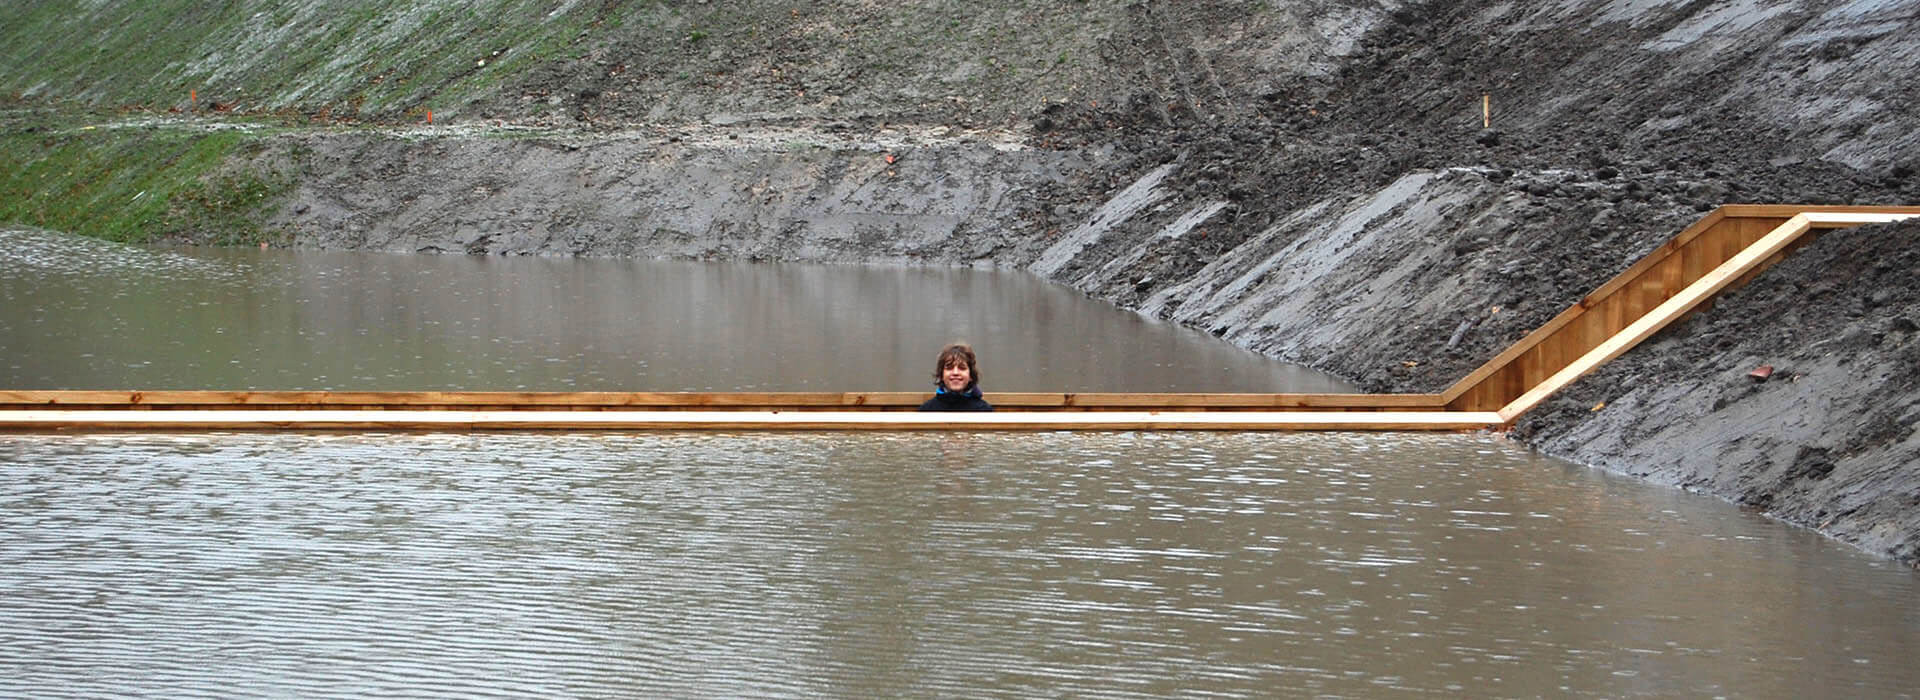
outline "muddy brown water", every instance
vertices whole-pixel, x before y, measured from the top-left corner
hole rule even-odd
[[[1565,696],[1898,697],[1920,688],[1920,576],[1715,500],[1549,460],[1489,434],[929,433],[735,433],[0,435],[0,696],[421,696],[882,697],[919,696],[1186,697]],[[305,274],[359,280],[332,263],[264,275],[257,266],[282,254],[110,252],[138,262],[130,270],[96,262],[61,272],[44,249],[32,267],[7,259],[5,290],[17,301],[29,275],[52,275],[143,311],[26,311],[73,322],[110,317],[137,328],[223,328],[189,283],[136,295],[125,280],[144,275],[284,299]],[[518,299],[550,288],[531,275],[512,285],[460,293],[561,316],[571,305]],[[359,323],[387,323],[379,308],[417,298],[399,292],[378,302],[330,297],[323,306]],[[313,328],[296,312],[261,312],[262,328]],[[399,257],[426,267],[387,277],[443,280],[439,259]],[[573,281],[600,294],[639,294],[646,283]],[[26,356],[9,320],[6,363],[45,366]],[[507,363],[547,352],[484,354]],[[424,384],[463,378],[407,372]]]
[[[942,696],[1223,697],[1323,695],[1893,697],[1919,687],[1920,583],[1912,572],[1711,500],[1533,456],[1499,439],[1478,435],[1110,433],[642,434],[0,436],[0,695],[308,696],[879,697]]]
[[[40,232],[0,231],[0,385],[14,389],[223,389],[723,391],[931,391],[933,360],[945,342],[966,340],[979,352],[984,391],[1200,391],[1305,392],[1351,391],[1351,385],[1328,375],[1251,353],[1203,333],[1127,312],[1018,272],[991,269],[797,265],[223,249],[152,251]]]

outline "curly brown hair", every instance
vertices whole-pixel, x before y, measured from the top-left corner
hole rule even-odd
[[[949,367],[964,365],[969,369],[970,375],[969,386],[979,385],[981,374],[974,350],[968,345],[963,343],[954,343],[943,348],[938,357],[933,377],[937,383],[941,381],[943,371]]]

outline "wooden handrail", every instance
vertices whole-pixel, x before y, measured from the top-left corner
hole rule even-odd
[[[1616,357],[1690,312],[1703,302],[1760,269],[1804,234],[1816,227],[1840,227],[1873,223],[1888,223],[1908,218],[1914,214],[1809,212],[1794,216],[1716,268],[1551,376],[1498,410],[1503,419],[1510,422],[1571,382]]]
[[[1478,430],[1499,427],[1502,419],[1494,412],[1349,412],[1255,411],[1209,412],[1180,411],[935,413],[848,411],[809,412],[749,411],[607,411],[564,413],[548,411],[423,411],[417,410],[361,411],[190,410],[172,411],[84,410],[0,410],[0,430],[590,430],[1165,430]]]
[[[0,409],[138,408],[176,410],[233,408],[382,409],[512,408],[538,410],[912,410],[931,396],[925,392],[445,392],[285,391],[123,391],[47,390],[43,391],[0,391]],[[987,395],[994,405],[1007,409],[1071,412],[1127,410],[1189,411],[1244,410],[1344,411],[1349,410],[1443,410],[1444,402],[1435,394],[1120,393],[1060,393],[1006,392]]]
[[[1920,214],[1920,207],[1871,207],[1832,205],[1766,205],[1732,204],[1714,210],[1440,393],[1450,410],[1502,410],[1567,367],[1575,363],[1726,262],[1755,245],[1777,227],[1796,216],[1804,216],[1809,229],[1827,229],[1901,220]],[[1796,235],[1719,289],[1735,285],[1771,264],[1787,251],[1811,238]],[[1680,313],[1692,312],[1712,298],[1708,294]]]

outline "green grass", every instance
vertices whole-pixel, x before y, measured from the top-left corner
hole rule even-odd
[[[75,0],[17,0],[0,6],[0,95],[78,102],[96,108],[190,109],[189,91],[197,93],[203,111],[215,103],[254,113],[291,110],[364,120],[402,120],[427,108],[451,120],[476,103],[515,105],[512,94],[543,66],[575,62],[600,50],[617,49],[613,59],[652,76],[701,75],[730,68],[736,56],[756,56],[767,40],[783,41],[815,54],[849,56],[875,74],[903,70],[938,74],[954,55],[995,59],[1000,65],[982,77],[989,94],[1052,94],[1060,88],[1029,84],[1035,72],[1093,50],[1098,35],[1080,29],[1118,15],[1124,4],[1005,0],[981,7],[957,2],[883,4],[862,12],[843,0],[769,0],[763,3],[676,4],[658,0],[560,5],[552,0],[370,0],[345,4],[314,0],[151,0],[98,3]],[[603,65],[562,66],[559,75],[593,74]],[[957,53],[934,56],[923,51],[930,44],[950,45]]]
[[[171,0],[95,4],[25,0],[0,7],[0,95],[76,100],[97,107],[191,108],[190,91],[197,92],[202,110],[217,102],[253,112],[293,107],[371,118],[391,117],[422,105],[451,114],[470,100],[493,93],[506,78],[520,75],[542,61],[564,57],[596,15],[584,10],[549,16],[554,4],[537,0],[497,0],[487,3],[374,0],[346,5],[242,0],[223,3]]]
[[[1116,0],[1063,4],[1049,0],[1004,0],[983,4],[941,0],[917,3],[864,3],[848,0],[689,3],[660,0],[563,3],[552,0],[369,0],[353,3],[300,0],[85,2],[78,0],[11,0],[0,4],[0,195],[0,220],[132,242],[172,238],[245,244],[274,235],[259,225],[269,204],[293,183],[285,176],[234,171],[235,149],[266,137],[230,131],[122,128],[81,131],[77,126],[121,112],[198,111],[200,120],[336,127],[423,120],[428,109],[442,125],[485,109],[530,116],[560,110],[545,100],[582,85],[623,92],[631,108],[644,104],[634,95],[667,95],[665,120],[696,117],[715,104],[732,110],[734,85],[763,92],[747,103],[773,111],[847,94],[849,105],[901,98],[896,107],[912,114],[949,97],[964,97],[971,106],[1009,108],[1075,97],[1105,33],[1085,29],[1121,21],[1129,4]],[[808,60],[780,63],[783,53],[796,57],[845,57],[848,66],[818,69]],[[885,77],[933,75],[913,91],[893,91]],[[17,115],[38,110],[71,111],[67,118]],[[954,84],[941,77],[968,65],[967,80]],[[627,77],[608,80],[613,64]]]
[[[55,132],[43,127],[32,130],[13,129],[0,137],[0,220],[133,243],[173,238],[224,244],[254,243],[272,237],[260,224],[269,208],[292,183],[279,175],[220,172],[235,150],[254,137],[236,131],[210,132],[134,129],[77,129]]]

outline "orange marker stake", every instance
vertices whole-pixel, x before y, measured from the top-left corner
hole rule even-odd
[[[433,120],[432,112],[430,109],[426,111],[426,118],[427,124],[431,125]]]

